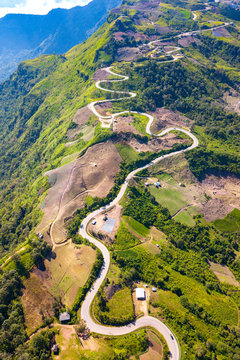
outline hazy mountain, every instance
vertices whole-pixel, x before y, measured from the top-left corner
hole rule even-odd
[[[78,6],[68,10],[64,9],[55,9],[51,11],[46,15],[36,15],[8,14],[0,20],[0,82],[7,78],[16,68],[18,63],[26,59],[34,58],[42,54],[50,54],[55,53],[60,54],[65,52],[75,45],[85,40],[96,31],[99,26],[103,24],[106,19],[107,14],[109,10],[119,5],[122,0],[95,0],[83,7]]]

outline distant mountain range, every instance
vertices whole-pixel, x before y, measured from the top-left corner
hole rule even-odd
[[[20,61],[34,58],[42,54],[50,54],[54,53],[59,54],[66,52],[75,45],[85,40],[96,31],[99,26],[103,24],[106,19],[108,11],[121,4],[121,0],[94,0],[87,5],[83,7],[78,6],[68,10],[64,9],[55,9],[51,11],[46,15],[36,15],[8,14],[0,20],[0,82],[6,79],[16,68]]]

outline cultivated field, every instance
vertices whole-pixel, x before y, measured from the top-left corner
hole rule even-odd
[[[202,182],[198,182],[190,170],[184,155],[181,155],[176,158],[165,159],[150,170],[150,175],[149,180],[152,176],[154,181],[159,180],[161,184],[161,188],[157,189],[153,184],[149,186],[151,194],[155,196],[156,200],[162,205],[168,208],[174,219],[189,226],[193,226],[195,222],[193,216],[202,213],[208,222],[223,218],[236,208],[240,209],[240,186],[239,179],[234,176],[219,176],[211,175],[206,177]],[[230,223],[228,217],[225,223]],[[143,182],[148,181],[145,178]],[[149,183],[154,182],[148,180]],[[233,225],[235,226],[237,219]]]
[[[54,316],[53,305],[54,299],[47,288],[34,273],[30,273],[30,276],[24,281],[24,285],[23,294],[21,298],[22,303],[24,311],[24,316],[28,334],[30,334],[37,328],[42,324],[45,318],[50,318]]]
[[[227,266],[223,266],[219,264],[216,264],[212,262],[210,262],[210,267],[219,280],[221,282],[225,283],[239,287],[240,285],[240,284],[236,279],[234,275],[231,271]]]
[[[74,301],[77,294],[78,289],[84,285],[88,278],[96,258],[96,252],[90,247],[83,245],[79,247],[75,247],[72,243],[55,249],[55,258],[45,261],[46,271],[35,270],[36,274],[43,284],[53,296],[57,297],[61,296],[63,303],[70,307]]]

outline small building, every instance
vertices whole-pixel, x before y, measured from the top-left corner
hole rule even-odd
[[[96,225],[96,223],[97,223],[95,219],[92,220],[92,225]]]
[[[142,288],[136,288],[136,296],[137,300],[146,300],[146,294],[144,289]]]
[[[158,188],[161,187],[161,183],[158,181],[159,182],[155,182],[154,185],[154,186]]]
[[[64,313],[60,313],[59,320],[62,324],[63,323],[70,321],[71,317],[69,313],[67,312],[62,312]]]
[[[153,292],[157,292],[157,290],[154,286],[152,289]]]

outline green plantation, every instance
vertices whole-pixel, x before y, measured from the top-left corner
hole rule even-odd
[[[239,340],[236,329],[238,322],[238,314],[237,309],[240,303],[240,299],[231,286],[221,285],[211,270],[207,261],[211,257],[210,253],[202,252],[205,246],[201,242],[205,240],[202,234],[190,250],[189,240],[193,241],[192,232],[208,230],[197,225],[192,228],[181,225],[172,220],[168,212],[157,204],[146,190],[131,188],[128,192],[128,198],[132,200],[125,206],[124,213],[138,219],[148,227],[154,224],[158,228],[168,234],[167,243],[161,243],[161,251],[155,255],[149,253],[147,248],[137,247],[128,250],[114,251],[113,258],[121,269],[122,277],[126,278],[126,273],[134,279],[157,286],[159,290],[150,300],[150,313],[166,318],[169,323],[178,336],[184,350],[183,359],[194,358],[198,352],[199,348],[203,349],[207,359],[224,352],[226,359],[233,357],[236,350],[235,346]],[[212,239],[211,250],[218,261],[223,261],[228,247],[235,239],[216,232],[211,232],[207,237]],[[227,263],[236,271],[235,255],[227,257]],[[220,236],[225,244],[222,250],[218,241]],[[178,239],[177,233],[183,228],[185,229]],[[215,346],[211,348],[207,343],[211,340]],[[131,207],[134,202],[139,207]],[[224,351],[221,349],[224,342]],[[148,219],[151,212],[152,217]],[[158,212],[153,211],[158,208]]]
[[[223,219],[217,220],[214,223],[215,227],[221,231],[225,233],[232,233],[234,232],[239,233],[240,229],[240,212],[237,208],[230,213]]]

